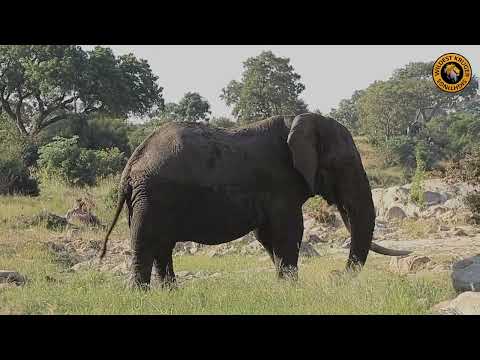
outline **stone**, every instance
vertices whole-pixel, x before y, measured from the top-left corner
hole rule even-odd
[[[347,238],[341,245],[340,247],[343,248],[350,248],[351,240],[351,238]]]
[[[458,292],[471,291],[480,291],[480,255],[479,255],[468,258],[466,258],[453,264],[452,268],[452,272],[451,276],[454,289]]]
[[[184,277],[193,276],[194,274],[193,272],[187,271],[179,271],[174,274],[179,277]]]
[[[311,244],[306,243],[302,242],[299,253],[299,256],[308,257],[316,257],[320,256],[320,255]]]
[[[262,253],[264,250],[263,246],[260,242],[256,241],[254,242],[252,242],[242,248],[240,252],[242,255],[249,254],[253,254],[253,255]]]
[[[392,257],[389,265],[390,271],[403,275],[416,272],[424,268],[431,260],[428,256],[421,256],[409,255],[411,256],[399,257]]]
[[[307,230],[311,229],[314,225],[315,227],[315,219],[311,218],[307,219],[309,220],[305,219],[304,222],[304,229]]]
[[[438,304],[432,307],[432,311],[438,312],[444,314],[469,315],[480,315],[480,292],[474,292],[468,291],[460,294],[454,299],[450,301],[445,301]]]
[[[424,194],[425,203],[427,206],[431,206],[440,204],[446,201],[447,197],[437,192],[429,191],[425,191]]]
[[[400,220],[406,218],[407,216],[403,209],[398,206],[392,206],[387,212],[386,216],[388,220]]]
[[[4,283],[3,284],[7,283],[14,284],[18,286],[24,285],[26,281],[26,277],[15,271],[9,270],[0,270],[0,283]]]
[[[448,231],[451,229],[447,226],[442,224],[439,226],[439,231]]]
[[[455,229],[454,235],[457,236],[468,236],[468,234],[462,229]]]

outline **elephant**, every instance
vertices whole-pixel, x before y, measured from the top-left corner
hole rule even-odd
[[[192,122],[173,122],[163,125],[148,136],[135,150],[128,161],[121,176],[116,213],[105,237],[101,259],[105,255],[109,236],[126,202],[132,252],[130,286],[149,288],[153,266],[162,284],[175,284],[172,254],[176,242],[192,241],[201,244],[214,245],[232,241],[253,231],[271,258],[279,278],[298,278],[298,257],[304,229],[303,224],[302,205],[311,197],[319,195],[331,205],[336,205],[347,228],[351,234],[351,243],[345,271],[358,270],[365,264],[369,250],[389,256],[403,256],[410,252],[384,248],[372,242],[376,215],[369,182],[358,151],[349,131],[336,120],[314,113],[306,113],[295,116],[273,116],[264,120],[237,128],[223,129]]]

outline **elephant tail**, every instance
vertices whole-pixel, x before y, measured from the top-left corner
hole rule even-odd
[[[393,256],[404,256],[408,255],[412,253],[411,251],[400,250],[396,250],[383,247],[373,242],[371,244],[370,250],[377,253],[382,255]]]
[[[122,190],[119,194],[117,206],[115,215],[113,220],[105,237],[104,242],[103,248],[102,252],[100,256],[100,261],[105,256],[107,248],[107,243],[109,236],[111,233],[115,225],[122,210],[127,197],[127,194],[123,191]]]

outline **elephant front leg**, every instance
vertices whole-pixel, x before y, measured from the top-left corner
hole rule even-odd
[[[133,253],[129,279],[128,280],[128,287],[135,288],[148,289],[150,284],[153,261],[154,260],[152,228],[145,213],[144,209],[139,209],[133,216],[131,228],[131,248]]]
[[[278,216],[272,224],[271,226],[273,255],[278,277],[281,279],[287,279],[298,280],[298,263],[299,251],[303,234],[303,217],[301,209],[294,209],[282,216]]]

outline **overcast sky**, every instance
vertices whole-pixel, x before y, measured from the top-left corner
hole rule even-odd
[[[230,116],[231,111],[219,97],[221,90],[233,79],[240,80],[243,69],[242,63],[248,58],[257,55],[264,50],[271,50],[275,55],[290,58],[292,65],[306,87],[301,96],[309,106],[310,110],[320,109],[323,113],[327,113],[338,104],[341,99],[350,97],[354,90],[363,89],[376,80],[385,80],[392,74],[393,70],[414,61],[431,61],[448,52],[455,52],[465,56],[470,63],[474,74],[479,75],[480,69],[480,46],[437,45],[417,46],[301,46],[218,45],[214,46],[200,45],[163,46],[159,45],[103,45],[111,48],[116,55],[134,53],[136,57],[146,59],[154,72],[159,78],[158,82],[164,89],[163,93],[166,102],[178,102],[187,91],[199,92],[210,103],[213,116]],[[82,46],[88,50],[94,46]]]

